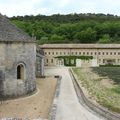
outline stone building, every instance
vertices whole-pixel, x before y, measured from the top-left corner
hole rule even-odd
[[[45,56],[45,65],[48,66],[64,66],[65,64],[65,59],[69,57],[67,56],[71,56],[76,57],[75,61],[73,60],[71,60],[71,65],[73,61],[73,63],[76,63],[72,65],[76,65],[78,67],[94,67],[96,66],[109,64],[112,65],[120,65],[120,44],[46,44],[39,46],[43,49]],[[80,59],[80,56],[89,56],[91,58],[92,56],[92,59],[87,60],[83,59]]]
[[[36,55],[36,44],[34,40],[25,33],[19,29],[14,25],[6,18],[4,16],[0,15],[0,98],[3,97],[15,97],[27,94],[36,90],[36,85],[35,80],[36,78],[35,73]]]
[[[44,77],[44,51],[38,46],[37,45],[36,52],[36,77]]]

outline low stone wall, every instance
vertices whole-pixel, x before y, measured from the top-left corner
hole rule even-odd
[[[78,79],[77,77],[70,68],[70,72],[72,79],[73,77],[73,83],[78,97],[80,104],[81,102],[84,106],[84,104],[87,106],[94,112],[108,120],[120,120],[120,114],[119,114],[112,112],[105,108],[101,106],[99,106],[95,104],[91,101],[90,102],[89,98],[86,97],[83,91],[80,86],[80,82],[79,84]]]
[[[55,76],[57,79],[57,83],[55,95],[52,106],[51,111],[50,111],[48,120],[55,120],[56,118],[57,105],[60,92],[61,78],[63,77],[59,76]]]

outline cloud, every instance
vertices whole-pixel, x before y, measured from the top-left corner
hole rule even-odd
[[[118,0],[115,1],[111,0],[0,0],[0,11],[2,14],[6,14],[8,16],[26,15],[29,15],[34,14],[32,15],[43,14],[48,15],[60,13],[62,14],[73,13],[107,13],[120,15],[120,11],[119,7],[120,5],[120,1]]]

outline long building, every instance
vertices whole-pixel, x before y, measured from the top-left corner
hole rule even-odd
[[[43,44],[45,45],[40,45],[41,49],[43,49],[45,57],[45,65],[48,66],[62,66],[66,65],[70,66],[66,63],[69,62],[70,64],[70,65],[74,65],[79,67],[83,66],[96,66],[109,64],[116,65],[120,65],[120,44]],[[91,58],[90,59],[86,59],[87,58]],[[65,61],[68,60],[67,62]],[[86,58],[84,59],[82,58]]]

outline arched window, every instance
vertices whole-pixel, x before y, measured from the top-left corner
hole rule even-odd
[[[17,79],[21,79],[24,80],[25,78],[25,66],[23,64],[19,64],[17,67]]]

